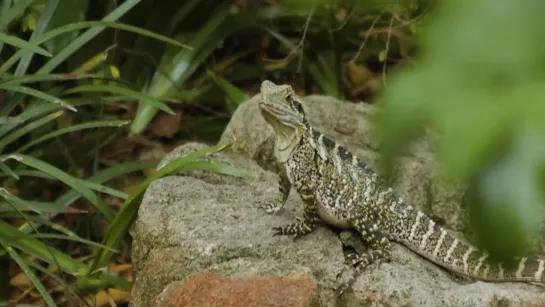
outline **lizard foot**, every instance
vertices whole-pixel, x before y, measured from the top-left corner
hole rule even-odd
[[[348,281],[340,286],[337,290],[337,296],[341,296],[353,283],[358,276],[362,272],[370,265],[374,263],[380,266],[381,263],[385,262],[389,262],[391,257],[389,251],[377,250],[372,250],[362,255],[358,255],[357,253],[351,253],[346,256],[346,262],[347,266],[337,275],[337,279],[350,267],[355,267],[355,272],[349,277]]]
[[[276,215],[280,210],[282,207],[282,201],[278,200],[274,200],[276,201],[268,202],[258,202],[257,204],[258,208],[264,209],[268,214],[271,214]]]
[[[274,233],[273,236],[282,235],[294,235],[294,240],[311,232],[312,228],[306,223],[304,219],[297,217],[298,223],[294,223],[288,224],[284,226],[278,227],[274,227],[273,229]]]

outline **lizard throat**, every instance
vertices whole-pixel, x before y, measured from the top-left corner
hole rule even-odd
[[[275,155],[279,162],[283,162],[287,160],[299,142],[301,138],[303,132],[300,128],[287,125],[278,120],[273,116],[266,112],[262,112],[265,119],[268,123],[273,129],[275,137],[275,150],[274,148]]]

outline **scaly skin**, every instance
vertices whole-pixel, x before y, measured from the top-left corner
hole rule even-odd
[[[276,159],[286,167],[281,186],[282,198],[269,207],[271,212],[277,212],[284,204],[291,187],[296,189],[304,202],[304,214],[296,223],[274,228],[275,235],[293,235],[297,237],[310,233],[319,222],[324,222],[346,229],[355,229],[360,233],[364,242],[369,248],[361,255],[351,257],[349,261],[359,272],[374,262],[389,262],[391,258],[390,240],[399,242],[434,263],[456,273],[477,279],[489,281],[513,281],[545,283],[545,260],[534,257],[521,257],[514,260],[518,263],[510,268],[501,263],[488,261],[488,253],[456,237],[453,233],[438,225],[430,218],[407,203],[359,158],[312,127],[306,119],[304,111],[299,99],[289,85],[276,85],[269,81],[264,81],[261,86],[260,110],[263,116],[273,129],[276,137],[275,148]],[[343,287],[342,292],[349,286],[352,280]]]

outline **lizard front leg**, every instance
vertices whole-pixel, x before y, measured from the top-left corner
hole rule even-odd
[[[301,198],[304,204],[304,210],[302,218],[297,217],[298,223],[293,223],[280,227],[274,227],[275,235],[295,235],[294,239],[305,235],[309,233],[313,230],[320,220],[318,210],[317,204],[313,194],[307,189],[303,189],[300,193]]]
[[[279,190],[281,194],[279,198],[271,202],[259,203],[259,207],[266,210],[267,214],[276,214],[284,205],[289,195],[291,188],[291,184],[285,172],[280,172],[279,177],[280,177],[279,182]]]
[[[364,242],[369,248],[366,252],[360,255],[352,252],[347,260],[347,264],[351,266],[355,266],[356,272],[350,278],[341,288],[338,295],[340,295],[349,288],[357,276],[371,264],[374,263],[391,262],[391,247],[390,242],[375,222],[363,216],[354,219],[352,223],[354,227],[361,235]],[[339,274],[340,276],[344,270]]]

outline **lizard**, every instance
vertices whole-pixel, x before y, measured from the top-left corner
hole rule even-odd
[[[456,274],[479,280],[497,282],[516,282],[545,283],[545,260],[533,256],[515,257],[512,265],[492,259],[488,252],[462,239],[407,202],[374,171],[368,164],[345,148],[314,128],[308,121],[301,101],[289,84],[279,85],[265,79],[260,88],[259,110],[264,119],[272,128],[274,136],[274,155],[283,170],[280,174],[280,197],[273,201],[260,204],[269,214],[276,214],[284,205],[292,188],[298,192],[303,204],[303,216],[297,218],[297,222],[273,228],[274,235],[293,235],[294,239],[311,233],[318,224],[326,223],[344,229],[350,229],[358,232],[367,248],[363,254],[351,256],[348,264],[356,268],[356,274],[339,290],[340,295],[349,287],[356,275],[374,263],[390,262],[392,258],[391,242],[400,243],[429,261]]]

